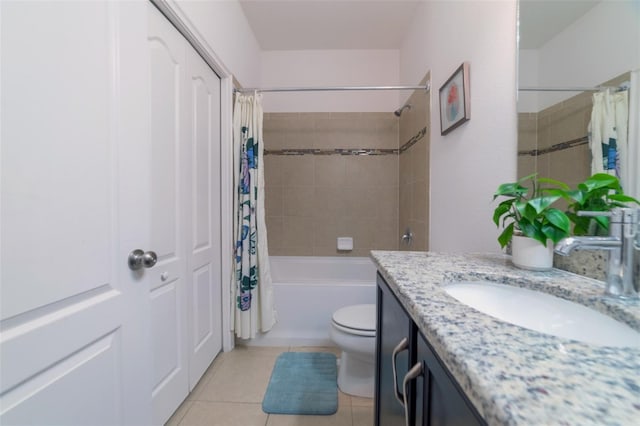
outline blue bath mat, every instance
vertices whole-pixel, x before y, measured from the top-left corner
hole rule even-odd
[[[336,355],[328,353],[284,352],[280,355],[276,361],[262,404],[263,412],[274,414],[327,415],[334,414],[337,410],[338,404]]]

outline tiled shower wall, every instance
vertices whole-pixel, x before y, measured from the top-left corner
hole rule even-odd
[[[399,119],[392,113],[265,113],[263,134],[265,154],[265,205],[270,255],[368,256],[370,250],[397,250],[400,235],[398,231],[399,167],[397,153],[383,151],[378,153],[384,155],[346,155],[326,152],[335,149],[398,150]],[[353,251],[337,251],[336,237],[352,237],[355,245]],[[285,155],[282,150],[314,150],[322,150],[323,154]]]
[[[411,104],[411,109],[405,109],[400,118],[400,127],[399,132],[400,146],[406,148],[400,152],[399,184],[400,188],[399,213],[399,231],[403,235],[408,227],[413,235],[412,245],[400,244],[400,250],[411,250],[424,251],[428,250],[429,230],[429,144],[430,113],[428,93],[424,91],[415,91],[406,103]],[[420,84],[426,84],[429,78],[428,74]]]
[[[592,105],[590,93],[583,93],[545,109],[537,113],[518,113],[518,152],[549,149],[554,145],[586,136]],[[547,177],[562,181],[572,186],[586,179],[590,174],[590,151],[587,143],[573,147],[536,155],[524,154],[518,154],[518,177],[526,176],[537,171],[540,177]]]
[[[591,154],[587,144],[536,155],[522,154],[534,150],[543,150],[551,148],[555,145],[586,136],[592,108],[592,92],[583,92],[564,101],[560,102],[537,113],[518,113],[518,177],[524,177],[537,171],[541,177],[547,177],[562,181],[573,187],[590,176]],[[630,74],[626,73],[602,84],[605,86],[616,86],[630,79]]]

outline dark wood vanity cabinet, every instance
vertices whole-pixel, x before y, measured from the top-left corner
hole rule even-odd
[[[378,274],[377,300],[376,371],[375,382],[375,424],[382,426],[405,425],[405,410],[396,397],[396,390],[402,386],[402,380],[406,374],[411,361],[409,347],[412,330],[412,322],[399,302],[385,283],[382,277]],[[392,360],[394,356],[394,349],[396,370],[395,379]],[[407,346],[403,350],[402,346]]]
[[[428,342],[422,335],[382,277],[377,275],[377,321],[375,407],[375,426],[414,425],[445,426],[454,425],[482,425],[486,424],[468,400],[454,379],[446,369]],[[400,401],[406,400],[406,408]]]
[[[418,331],[417,346],[417,362],[422,364],[422,373],[415,379],[416,385],[415,412],[415,425],[445,426],[443,425],[482,425],[486,424],[468,400],[454,379],[446,369],[424,337]]]

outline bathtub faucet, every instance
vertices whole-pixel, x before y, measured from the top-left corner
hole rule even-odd
[[[609,216],[609,237],[570,237],[560,240],[555,247],[555,252],[561,255],[566,256],[574,250],[603,249],[608,251],[608,255],[605,294],[621,299],[638,299],[638,289],[640,277],[640,209],[630,208],[614,208],[609,212],[577,212],[581,216]]]

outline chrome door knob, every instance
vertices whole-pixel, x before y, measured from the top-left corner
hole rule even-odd
[[[131,270],[139,270],[143,268],[150,268],[154,266],[157,262],[157,256],[155,252],[151,251],[145,252],[139,249],[136,249],[131,252],[128,257],[128,265]]]

